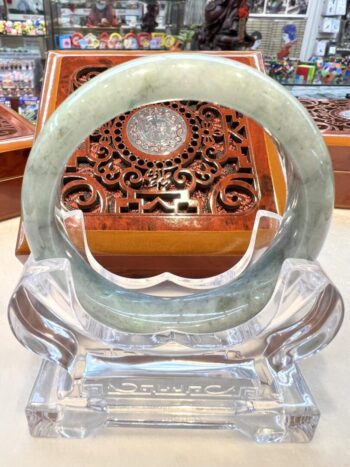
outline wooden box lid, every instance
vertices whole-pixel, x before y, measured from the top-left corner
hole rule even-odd
[[[329,150],[333,165],[335,184],[335,207],[350,209],[350,99],[331,99],[301,99],[301,101],[314,119],[324,138]]]
[[[0,220],[3,220],[20,215],[20,207],[21,185],[25,166],[30,149],[32,145],[34,133],[34,126],[29,122],[14,111],[6,106],[0,105]]]
[[[0,104],[0,154],[32,147],[34,131],[34,126],[27,120],[10,108]]]
[[[300,101],[305,107],[311,115],[326,140],[327,144],[332,145],[350,145],[350,99],[300,99]]]
[[[246,250],[257,210],[262,209],[283,213],[286,191],[278,154],[271,140],[259,125],[235,111],[211,103],[179,101],[147,106],[117,117],[105,124],[84,141],[70,159],[63,178],[62,203],[69,209],[83,209],[88,240],[92,252],[105,267],[120,275],[140,276],[157,274],[166,270],[174,273],[193,277],[216,274],[230,268]],[[72,92],[93,77],[111,67],[154,52],[134,51],[106,52],[53,52],[49,54],[37,127],[38,132],[56,107]],[[165,117],[180,127],[178,144],[168,140],[161,144],[173,144],[164,156],[162,146],[144,138],[141,130],[148,118]],[[217,55],[239,61],[264,71],[261,55],[253,52],[221,52]],[[29,252],[22,232],[19,237],[17,255],[22,256]]]

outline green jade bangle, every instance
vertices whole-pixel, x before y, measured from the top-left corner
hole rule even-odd
[[[324,141],[308,113],[290,93],[270,78],[249,67],[234,61],[201,54],[174,54],[157,55],[134,60],[106,71],[74,92],[55,112],[44,127],[36,141],[29,158],[25,172],[22,195],[22,209],[25,231],[34,259],[69,258],[77,297],[81,305],[93,319],[115,330],[128,333],[157,333],[171,330],[194,333],[212,333],[234,328],[254,317],[265,307],[272,295],[284,260],[290,258],[315,259],[325,239],[333,210],[334,188],[331,164]],[[172,100],[197,100],[215,103],[235,109],[258,122],[275,138],[285,158],[288,184],[288,196],[287,207],[279,232],[266,252],[231,283],[203,293],[197,293],[184,297],[162,298],[129,291],[117,286],[93,270],[72,245],[56,216],[62,176],[68,158],[80,143],[97,128],[115,116],[147,104]]]

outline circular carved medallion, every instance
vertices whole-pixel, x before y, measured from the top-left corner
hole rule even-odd
[[[350,110],[347,110],[342,112],[339,114],[342,118],[348,119],[346,120],[350,120]]]
[[[187,135],[187,126],[185,121],[179,113],[169,108],[158,106],[147,106],[136,111],[131,117],[128,122],[127,129],[127,136],[132,145],[138,150],[144,153],[153,155],[166,156],[175,151],[185,143]]]

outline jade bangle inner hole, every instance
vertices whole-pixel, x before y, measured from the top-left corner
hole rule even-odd
[[[63,180],[62,203],[69,209],[81,209],[85,214],[85,222],[90,214],[133,216],[141,213],[145,222],[144,230],[148,229],[147,216],[178,216],[180,226],[183,216],[216,216],[222,223],[227,215],[234,219],[231,227],[233,235],[240,236],[235,231],[244,229],[240,226],[245,222],[244,240],[238,253],[230,251],[232,260],[226,268],[215,272],[222,273],[233,266],[246,252],[249,242],[247,233],[252,231],[255,215],[262,196],[261,182],[263,169],[256,166],[256,159],[259,155],[250,136],[252,121],[234,110],[211,103],[184,101],[171,101],[136,108],[107,122],[93,132],[70,158]],[[265,219],[263,227],[261,219],[260,229],[265,229],[260,241],[265,249],[275,236],[273,219]],[[149,241],[145,238],[133,241],[129,251],[122,250],[123,254],[135,254],[135,248],[141,256],[143,245]],[[230,248],[227,238],[210,250],[210,254],[219,255]],[[172,272],[170,264],[164,266],[164,272]],[[178,196],[183,203],[176,206]],[[156,239],[155,252],[160,246]],[[157,197],[163,204],[153,202]],[[271,205],[270,210],[276,210],[276,205]],[[254,122],[260,132],[262,127]],[[75,246],[81,247],[75,238]],[[90,247],[94,252],[94,241]],[[219,183],[221,188],[214,190]],[[169,244],[169,253],[173,245]],[[163,152],[168,147],[168,154]],[[273,198],[273,191],[268,195]]]

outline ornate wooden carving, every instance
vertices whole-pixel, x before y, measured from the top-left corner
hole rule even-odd
[[[142,19],[141,30],[144,32],[151,33],[155,31],[157,26],[158,26],[157,17],[159,15],[160,7],[158,1],[152,0],[146,4],[146,12],[143,16]]]
[[[250,9],[248,0],[213,0],[206,3],[205,12],[205,21],[203,25],[195,34],[192,43],[192,50],[240,50],[251,47],[255,42],[254,38],[247,33],[246,26]]]
[[[350,100],[345,99],[339,100],[313,99],[302,99],[301,101],[313,118],[323,135],[331,156],[334,171],[335,187],[335,207],[344,208],[350,208],[350,192],[349,188],[350,184]]]
[[[95,212],[115,214],[210,214],[220,215],[229,213],[233,215],[246,213],[256,207],[259,197],[259,187],[252,159],[253,150],[247,135],[247,119],[236,111],[212,104],[183,101],[152,105],[142,110],[138,109],[118,117],[105,124],[91,135],[72,156],[64,176],[63,203],[70,209],[79,208],[86,212]],[[174,142],[175,138],[171,131],[178,125],[181,131],[178,148],[170,148],[164,156],[160,147],[158,155],[156,148],[147,145],[141,149],[131,142],[132,137],[139,138],[139,143],[144,144],[142,130],[148,138],[152,128],[143,128],[140,113],[146,110],[148,114],[145,123],[151,118],[157,118],[155,113],[163,111],[160,117],[164,132],[160,127],[154,143],[160,145],[168,140]],[[87,68],[76,73],[72,80],[72,91],[97,74],[99,70]],[[138,118],[140,128],[129,127]],[[165,112],[171,112],[171,119]],[[167,119],[170,126],[166,127]]]
[[[0,153],[11,150],[15,150],[26,147],[31,147],[33,139],[34,128],[32,124],[19,115],[14,111],[6,106],[0,104]]]
[[[350,134],[350,101],[345,99],[339,100],[313,99],[301,99],[302,104],[305,106],[315,121],[321,132],[329,134]]]
[[[3,140],[10,138],[8,137],[12,137],[17,134],[18,134],[18,131],[14,125],[4,117],[0,116],[0,139]]]

